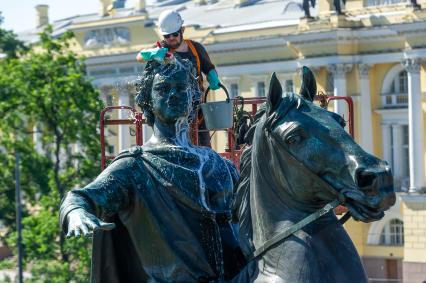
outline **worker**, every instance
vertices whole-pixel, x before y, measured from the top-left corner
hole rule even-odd
[[[169,10],[165,10],[160,15],[158,19],[158,28],[161,35],[163,36],[163,40],[153,48],[140,51],[137,55],[137,61],[144,62],[151,60],[163,61],[168,55],[178,56],[183,59],[189,59],[197,70],[199,86],[201,91],[204,91],[203,84],[203,74],[205,75],[209,84],[209,88],[212,90],[216,90],[220,88],[220,81],[218,77],[218,74],[213,63],[212,63],[206,50],[202,44],[192,40],[183,39],[183,36],[185,29],[181,15],[177,11]],[[210,137],[208,132],[202,130],[205,130],[205,124],[200,110],[198,117],[199,130],[198,141],[198,145],[210,146]],[[194,137],[192,137],[193,143],[194,141]]]

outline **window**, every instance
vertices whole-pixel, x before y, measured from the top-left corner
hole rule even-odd
[[[327,80],[326,85],[326,92],[329,93],[334,93],[334,76],[332,72],[328,72]]]
[[[401,220],[397,219],[391,219],[383,228],[380,237],[380,245],[384,245],[401,246],[404,244],[404,230],[403,223]]]
[[[106,99],[107,106],[112,106],[113,104],[113,97],[112,95],[108,95],[107,94]]]
[[[117,73],[116,70],[117,69],[101,69],[97,70],[94,70],[90,71],[90,75],[93,76],[102,76],[115,75]]]
[[[114,154],[114,145],[107,145],[106,150],[107,154],[112,155]]]
[[[124,68],[119,68],[119,73],[122,74],[126,75],[127,73],[127,75],[134,74],[135,72],[135,68],[133,67],[122,67]]]
[[[238,96],[239,94],[239,87],[237,83],[232,83],[230,86],[230,94],[231,98],[234,98]]]
[[[399,86],[399,92],[402,93],[408,93],[408,81],[407,72],[405,71],[401,71],[398,76]]]
[[[133,108],[137,107],[136,106],[135,101],[135,95],[131,94],[129,96],[129,106]]]
[[[265,82],[261,81],[259,82],[257,82],[256,87],[256,92],[258,97],[264,97],[266,92]]]
[[[384,148],[389,147],[389,151],[385,158],[389,163],[391,167],[394,174],[394,183],[396,191],[403,191],[407,190],[409,181],[409,148],[408,125],[390,124],[382,127],[389,127],[389,136],[384,137]]]
[[[399,73],[394,79],[391,85],[390,92],[391,93],[386,93],[382,94],[383,96],[383,102],[385,107],[394,107],[407,106],[408,104],[408,81],[407,72],[404,70]]]
[[[293,80],[285,80],[284,87],[284,91],[287,92],[291,92],[295,91],[293,89]]]
[[[403,160],[401,161],[403,166],[402,169],[403,172],[402,173],[403,178],[408,179],[409,177],[409,134],[408,125],[404,125],[403,128],[402,148],[403,152],[402,157]]]

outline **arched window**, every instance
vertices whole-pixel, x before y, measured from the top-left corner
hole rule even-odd
[[[380,245],[384,245],[401,246],[404,244],[404,232],[403,221],[402,221],[398,219],[391,219],[383,228],[381,232],[380,239]]]
[[[384,93],[382,94],[384,99],[384,106],[387,107],[392,107],[407,106],[408,104],[408,81],[407,72],[404,70],[398,73],[393,80],[390,88],[390,92],[388,93]]]

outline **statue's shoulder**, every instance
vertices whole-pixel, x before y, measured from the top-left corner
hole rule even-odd
[[[237,168],[233,162],[226,158],[222,157],[224,159],[230,173],[234,182],[234,184],[237,184],[240,178],[240,174]]]
[[[238,182],[240,176],[237,168],[233,162],[226,158],[221,155],[212,149],[207,147],[205,147],[208,152],[209,152],[210,156],[216,156],[214,157],[218,159],[216,160],[220,160],[225,163],[227,168],[233,179],[235,183]]]
[[[115,162],[118,160],[126,158],[136,158],[140,156],[143,152],[143,147],[141,146],[133,146],[133,147],[126,149],[122,151],[114,158],[113,162]]]

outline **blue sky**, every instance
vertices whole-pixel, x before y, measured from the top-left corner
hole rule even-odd
[[[34,28],[36,24],[36,15],[35,6],[39,4],[45,4],[49,5],[49,18],[50,22],[79,14],[95,13],[99,10],[100,4],[100,0],[0,0],[0,10],[4,19],[4,21],[1,27],[6,29],[10,29],[17,32]],[[133,1],[127,1],[126,6],[130,7],[133,3]]]

